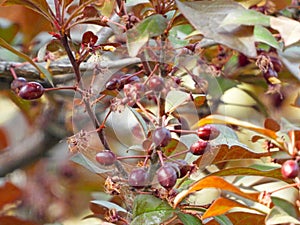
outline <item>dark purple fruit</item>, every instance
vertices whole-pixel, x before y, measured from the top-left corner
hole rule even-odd
[[[298,176],[299,171],[299,167],[298,163],[294,160],[288,160],[284,162],[281,168],[281,172],[283,177],[286,179],[292,179]]]
[[[178,166],[180,171],[180,175],[177,177],[180,178],[184,177],[190,170],[191,172],[192,166],[188,164],[185,160],[180,159],[176,161],[176,162]]]
[[[275,70],[270,67],[269,67],[267,71],[263,73],[263,75],[265,79],[268,83],[273,84],[273,83],[272,79],[276,79],[278,78],[278,74]]]
[[[164,86],[164,79],[158,76],[152,76],[148,82],[148,87],[152,90],[156,92],[159,92],[163,90]]]
[[[280,61],[278,57],[272,56],[270,56],[270,59],[273,65],[273,69],[278,73],[281,71],[283,66],[281,61]]]
[[[40,98],[44,93],[44,88],[40,83],[34,82],[28,82],[20,88],[18,95],[23,99],[28,100],[32,100]]]
[[[103,150],[99,152],[96,155],[96,161],[100,164],[105,166],[109,166],[114,164],[117,159],[116,155],[111,151],[109,150]]]
[[[120,88],[121,84],[120,80],[119,80],[115,78],[111,79],[111,80],[107,82],[105,86],[107,90],[115,90]]]
[[[164,126],[153,131],[152,135],[152,139],[155,145],[158,146],[164,147],[168,145],[168,144],[171,139],[171,132],[166,128]]]
[[[157,177],[159,184],[163,187],[167,189],[169,189],[175,186],[177,180],[177,176],[176,171],[173,166],[167,165],[163,165],[157,172]]]
[[[131,187],[138,188],[144,188],[147,184],[148,178],[148,174],[146,170],[147,169],[141,168],[137,168],[133,170],[132,170],[130,174],[129,175],[128,179],[128,183]]]
[[[196,142],[190,146],[190,152],[195,155],[203,155],[205,151],[209,144],[209,142],[201,139],[200,140]]]
[[[199,128],[198,127],[197,133],[198,137],[204,140],[210,140],[214,139],[219,136],[220,132],[215,126],[208,124],[203,126]]]
[[[120,80],[121,84],[125,85],[126,84],[137,82],[140,82],[140,78],[138,76],[130,74],[125,74],[124,76],[123,74],[120,78]]]
[[[26,79],[22,77],[19,77],[15,79],[11,82],[11,90],[12,90],[16,93],[18,94],[21,87],[23,87],[27,82],[27,80]]]

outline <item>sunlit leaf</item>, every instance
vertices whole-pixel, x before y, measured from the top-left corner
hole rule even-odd
[[[212,204],[202,216],[203,219],[220,215],[227,213],[230,210],[236,207],[248,208],[248,207],[242,204],[232,200],[225,198],[221,197],[217,199],[212,203]]]
[[[20,52],[14,48],[1,38],[0,39],[0,46],[10,51],[18,56],[23,59],[30,63],[32,65],[40,72],[41,76],[46,76],[50,83],[52,83],[52,77],[48,70],[47,70],[43,67],[34,63],[32,59],[26,55],[24,53]]]
[[[22,195],[22,191],[17,187],[13,184],[9,182],[5,182],[1,187],[0,185],[0,209],[4,206],[9,203],[13,203],[18,200],[20,200]]]
[[[166,28],[167,26],[167,19],[161,15],[160,14],[156,14],[146,18],[135,27],[127,31],[127,45],[130,57],[131,56],[136,56],[141,48],[146,44],[149,39],[149,38],[157,36],[162,34]]]
[[[216,123],[217,124],[229,124],[234,125],[248,129],[264,135],[273,139],[276,139],[277,137],[276,132],[275,132],[271,130],[260,127],[248,122],[239,120],[232,117],[229,117],[221,115],[211,115],[204,118],[200,119],[198,123],[197,122],[197,126],[202,126],[206,124]]]
[[[155,225],[159,224],[173,216],[173,214],[176,210],[172,209],[172,207],[166,202],[160,199],[155,197],[152,195],[138,195],[135,199],[133,205],[133,220],[130,225],[139,225],[144,224]]]
[[[256,5],[264,0],[236,0],[234,1],[238,2],[246,8],[250,8],[252,6]]]
[[[9,43],[13,41],[13,40],[17,34],[20,28],[18,25],[19,24],[9,22],[5,20],[6,21],[0,20],[0,37],[2,37],[5,41]]]
[[[269,171],[263,171],[251,168],[243,167],[233,167],[235,168],[230,168],[221,170],[217,172],[212,173],[211,175],[216,176],[233,176],[231,175],[240,176],[259,176],[268,177],[280,180],[282,179],[282,175],[280,169],[277,169]]]
[[[270,21],[270,25],[273,29],[278,30],[280,34],[284,41],[285,46],[289,46],[299,41],[300,39],[300,22],[297,21],[289,18],[280,16],[281,17],[271,17]]]
[[[252,57],[256,57],[255,39],[253,35],[253,28],[249,26],[238,25],[228,26],[220,26],[222,22],[228,14],[232,13],[233,16],[236,13],[241,14],[248,11],[241,5],[233,1],[228,0],[210,1],[182,2],[176,1],[178,7],[180,11],[199,32],[205,37],[213,40],[218,43],[223,44],[240,52],[248,56]]]
[[[266,28],[262,26],[258,25],[257,24],[254,28],[254,35],[257,42],[259,42],[267,44],[277,49],[280,49],[279,43],[278,42],[271,32]]]
[[[266,225],[284,224],[288,223],[299,224],[300,224],[300,221],[297,219],[291,216],[285,211],[279,207],[278,206],[274,206],[271,210],[269,214],[266,218]]]
[[[232,24],[239,25],[248,25],[248,26],[252,25],[256,25],[269,26],[270,24],[270,17],[267,16],[254,10],[239,10],[237,11],[231,12],[227,15],[223,21],[222,20],[221,26],[230,25],[234,25]]]
[[[214,176],[209,176],[204,178],[203,178],[191,185],[188,189],[181,192],[175,197],[174,202],[174,207],[175,207],[186,197],[190,194],[191,194],[204,188],[218,188],[224,191],[228,191],[252,200],[257,200],[258,195],[256,194],[246,193],[241,191],[241,190],[220,177]]]
[[[264,224],[265,217],[264,215],[254,214],[243,212],[231,212],[233,213],[228,213],[227,216],[232,222],[235,225],[260,225]]]
[[[299,217],[298,216],[298,208],[294,205],[288,201],[284,199],[276,197],[272,197],[271,195],[271,197],[273,204],[279,207],[289,214],[291,216],[295,218]]]

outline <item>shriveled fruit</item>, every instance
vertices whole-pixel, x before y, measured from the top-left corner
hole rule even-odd
[[[164,127],[161,127],[153,131],[152,135],[152,139],[155,145],[158,146],[164,147],[168,145],[168,144],[171,139],[171,133],[168,129]]]
[[[96,155],[96,161],[100,164],[105,166],[109,166],[114,164],[117,159],[116,155],[111,151],[109,150],[103,150],[99,152]]]
[[[198,137],[204,140],[208,140],[212,139],[210,140],[217,138],[219,136],[220,132],[214,125],[212,125],[208,124],[198,128],[197,133]]]
[[[19,77],[17,78],[12,81],[10,86],[11,90],[12,90],[16,93],[18,94],[21,87],[23,87],[27,82],[27,80],[23,77]]]
[[[298,176],[299,172],[299,166],[297,162],[298,161],[292,160],[288,160],[284,162],[281,168],[281,171],[282,175],[285,179],[290,178],[288,179],[292,179]]]
[[[157,177],[159,184],[163,187],[167,189],[169,189],[175,186],[177,178],[176,170],[171,166],[169,165],[163,165],[157,172]]]
[[[164,86],[164,79],[158,76],[152,76],[148,82],[148,85],[150,89],[156,92],[159,92],[163,90]]]
[[[189,149],[192,154],[197,155],[203,155],[205,151],[209,144],[209,142],[201,139],[199,140],[190,146],[190,149]]]
[[[144,188],[147,184],[148,178],[148,174],[146,169],[144,168],[137,168],[133,170],[132,170],[130,174],[129,175],[128,179],[128,183],[131,187],[138,188]]]
[[[22,98],[26,100],[32,100],[40,98],[44,93],[44,88],[40,83],[34,82],[28,82],[20,88],[18,95]]]

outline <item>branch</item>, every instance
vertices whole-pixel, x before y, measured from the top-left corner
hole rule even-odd
[[[0,76],[9,78],[12,77],[9,68],[13,66],[17,75],[27,78],[35,80],[41,80],[40,74],[35,67],[28,63],[12,62],[0,62]],[[53,80],[54,84],[57,84],[66,81],[66,77],[70,79],[74,79],[75,78],[72,65],[68,60],[60,60],[58,61],[53,61],[47,69],[51,72],[53,76]],[[92,72],[95,68],[96,65],[101,68],[113,69],[125,67],[125,66],[141,62],[140,58],[126,58],[113,61],[103,61],[92,63],[85,62],[81,63],[80,68],[80,72],[88,72],[88,71]],[[40,66],[46,67],[46,62],[36,63]]]

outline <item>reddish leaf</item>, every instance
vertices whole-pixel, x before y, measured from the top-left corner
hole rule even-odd
[[[98,39],[98,36],[94,35],[94,33],[90,31],[88,31],[84,33],[82,39],[82,44],[86,46],[94,46],[96,43]]]
[[[221,197],[219,198],[213,202],[213,203],[204,214],[203,213],[202,219],[206,219],[207,218],[225,214],[227,212],[233,208],[235,207],[250,208],[238,202],[225,198]]]
[[[0,209],[5,205],[9,203],[13,203],[16,201],[21,199],[22,193],[20,189],[11,183],[10,182],[6,182],[3,186],[0,187]],[[1,221],[0,224],[2,224]]]
[[[6,148],[9,144],[7,134],[5,131],[6,130],[0,127],[0,150],[2,150]]]
[[[276,132],[280,130],[280,125],[277,123],[278,122],[270,118],[267,118],[264,123],[264,126],[265,128]]]
[[[231,192],[241,196],[252,200],[257,201],[258,197],[258,194],[254,193],[246,193],[242,191],[222,178],[221,177],[213,176],[209,176],[202,179],[191,185],[188,189],[181,192],[175,197],[174,202],[174,207],[175,207],[186,197],[190,194],[205,188],[217,188],[222,190]]]
[[[38,225],[38,223],[30,221],[23,220],[19,218],[12,216],[0,216],[0,224],[3,225]]]

